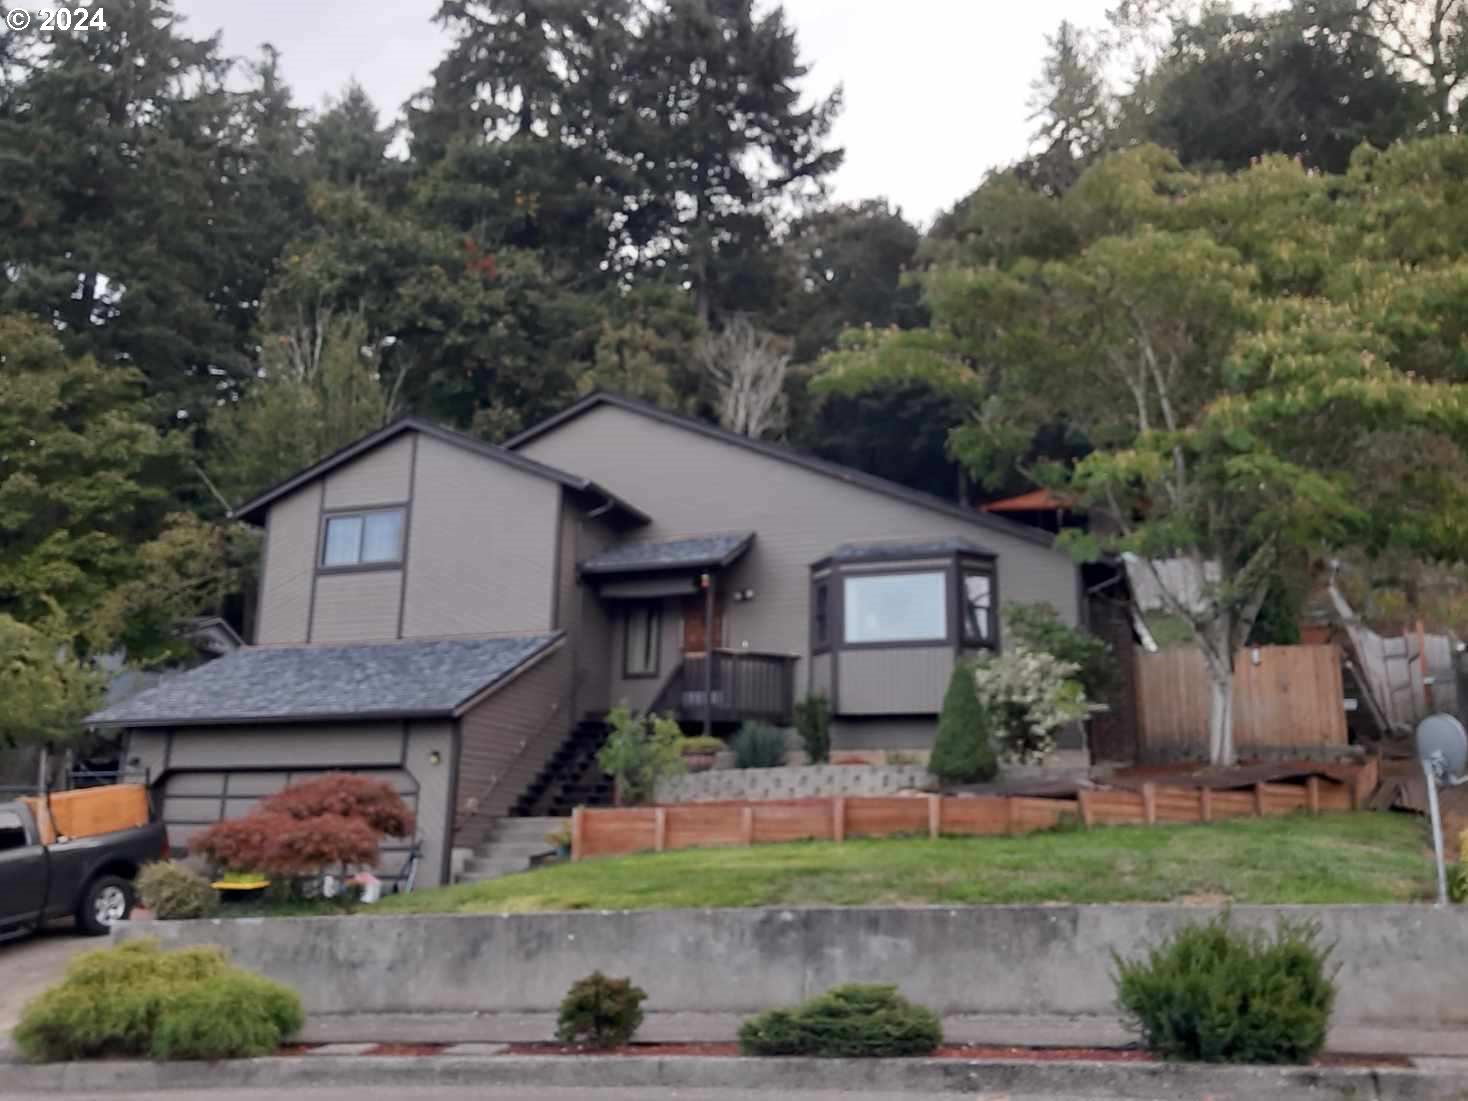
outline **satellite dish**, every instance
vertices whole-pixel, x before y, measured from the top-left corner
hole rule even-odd
[[[1448,901],[1443,840],[1438,795],[1439,786],[1448,785],[1454,786],[1468,782],[1468,731],[1456,717],[1440,713],[1424,718],[1416,728],[1415,739],[1418,758],[1424,774],[1428,797],[1438,881],[1439,905],[1446,905]]]
[[[1416,729],[1415,741],[1419,760],[1432,765],[1440,783],[1460,782],[1468,766],[1468,731],[1456,717],[1440,713],[1423,719]]]

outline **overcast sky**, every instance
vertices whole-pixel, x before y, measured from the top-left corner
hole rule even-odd
[[[1091,26],[1099,21],[1110,0],[785,0],[785,9],[796,27],[812,93],[844,84],[845,106],[834,137],[846,150],[846,162],[833,181],[836,197],[845,201],[884,195],[900,205],[909,218],[923,223],[976,185],[986,169],[1014,160],[1027,149],[1029,88],[1044,54],[1044,38],[1063,17]],[[176,0],[177,9],[189,19],[187,31],[198,36],[221,29],[226,52],[245,55],[267,40],[282,50],[285,71],[299,101],[315,106],[355,76],[387,116],[396,115],[402,103],[425,84],[448,39],[431,20],[439,0]]]

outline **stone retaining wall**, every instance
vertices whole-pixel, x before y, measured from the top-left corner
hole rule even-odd
[[[842,795],[879,795],[924,788],[934,782],[924,764],[903,765],[814,765],[760,769],[730,769],[691,773],[658,782],[655,799],[660,803],[684,803],[744,800],[769,800]]]

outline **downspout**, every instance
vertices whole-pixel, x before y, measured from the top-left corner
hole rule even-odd
[[[714,616],[715,594],[715,574],[711,571],[703,575],[705,594],[705,651],[703,736],[711,736],[712,722],[712,693],[714,650],[712,631]]]

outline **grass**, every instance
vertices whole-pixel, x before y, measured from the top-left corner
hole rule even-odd
[[[900,839],[794,843],[743,848],[691,850],[556,865],[492,881],[390,896],[368,912],[437,913],[822,905],[1164,902],[1190,898],[1227,899],[1242,903],[1388,903],[1430,898],[1433,871],[1418,821],[1408,816],[1363,813],[1224,822],[1210,825],[1059,831],[1013,838]]]

